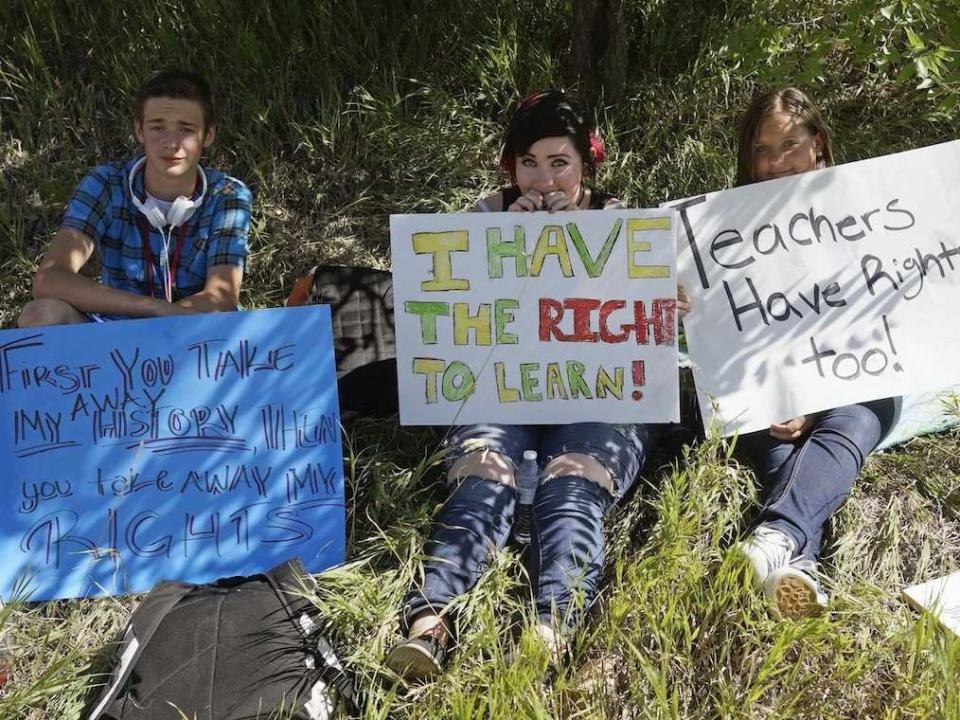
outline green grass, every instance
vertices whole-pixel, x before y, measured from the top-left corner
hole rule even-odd
[[[459,642],[448,672],[435,683],[409,689],[386,688],[378,679],[384,653],[397,639],[397,614],[404,590],[415,574],[431,516],[443,498],[435,434],[382,422],[356,426],[345,444],[348,493],[348,565],[322,576],[316,602],[332,619],[344,654],[371,693],[368,718],[581,717],[660,718],[960,718],[960,642],[900,602],[903,585],[957,569],[960,547],[960,455],[956,433],[922,439],[871,459],[850,500],[834,518],[827,570],[833,600],[829,617],[801,623],[775,621],[747,580],[745,567],[726,551],[757,503],[753,479],[715,442],[696,448],[675,466],[648,465],[641,490],[610,519],[610,553],[601,598],[576,640],[574,656],[549,687],[542,683],[548,656],[529,630],[529,592],[518,556],[509,550],[497,556],[475,592],[461,602]],[[242,294],[248,308],[280,305],[297,275],[320,261],[387,266],[389,213],[461,211],[501,181],[496,172],[499,130],[510,102],[538,88],[563,85],[572,4],[420,0],[244,3],[88,3],[17,0],[0,5],[0,325],[12,328],[38,261],[79,178],[96,162],[132,153],[128,97],[147,69],[171,63],[194,67],[210,75],[221,101],[221,123],[211,162],[248,181],[256,194],[251,263]],[[918,91],[901,69],[913,57],[901,28],[883,41],[904,56],[900,66],[873,62],[847,38],[806,51],[802,33],[830,33],[829,22],[859,6],[854,0],[814,0],[797,7],[743,0],[651,0],[626,3],[630,69],[626,100],[615,104],[597,101],[595,111],[611,156],[598,181],[641,207],[728,185],[732,176],[735,119],[759,82],[789,82],[813,66],[810,88],[833,125],[839,161],[867,158],[957,137],[958,115],[942,104],[957,88],[946,83]],[[0,694],[0,718],[76,718],[91,693],[134,601],[125,599],[7,606],[0,616],[16,647],[16,677]],[[767,18],[784,20],[790,53],[774,52]],[[957,16],[929,19],[922,23],[928,48],[932,32],[956,33]],[[518,642],[521,659],[509,665],[503,657]]]
[[[955,569],[960,529],[948,502],[959,490],[957,435],[914,440],[905,450],[873,457],[851,499],[833,522],[832,554],[827,563],[832,604],[827,618],[785,623],[771,618],[762,597],[750,587],[746,565],[726,549],[756,502],[753,479],[714,442],[691,451],[680,466],[651,467],[641,491],[616,513],[609,528],[611,550],[601,599],[575,640],[573,657],[549,687],[543,684],[549,656],[529,630],[529,592],[519,559],[511,549],[497,555],[475,591],[458,604],[460,633],[449,671],[434,683],[402,690],[381,683],[383,655],[397,639],[397,614],[405,588],[414,576],[431,514],[442,497],[437,470],[420,461],[435,448],[436,436],[397,430],[391,423],[368,423],[353,431],[350,446],[365,450],[349,457],[349,564],[321,576],[315,602],[332,621],[345,659],[357,670],[371,700],[366,717],[542,717],[705,718],[934,718],[959,716],[960,641],[907,608],[898,598],[901,586]],[[130,599],[65,602],[9,609],[4,621],[18,650],[16,681],[0,700],[0,717],[75,717],[105,660],[105,639],[118,634],[131,605]],[[504,656],[518,644],[521,658],[510,664]],[[924,488],[916,487],[917,462],[925,472]]]

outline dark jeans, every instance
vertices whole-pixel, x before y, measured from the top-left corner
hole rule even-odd
[[[535,426],[475,425],[455,429],[449,441],[454,450],[453,458],[480,448],[487,448],[511,459],[518,468],[525,449],[537,449],[542,469],[552,458],[567,453],[584,453],[597,459],[610,473],[615,485],[615,494],[582,477],[564,476],[542,479],[534,500],[528,570],[536,596],[538,615],[543,623],[573,625],[596,596],[604,557],[603,517],[632,484],[660,430],[656,425],[614,425],[598,423],[583,423],[571,425]],[[456,485],[436,518],[425,551],[423,586],[410,588],[402,616],[404,625],[426,608],[438,613],[457,597],[471,589],[485,570],[490,551],[503,547],[509,537],[518,498],[517,490],[502,483],[470,476]]]
[[[762,507],[752,527],[765,523],[785,533],[794,540],[800,557],[817,561],[821,550],[825,523],[842,504],[851,491],[867,456],[880,442],[896,421],[900,405],[899,397],[841,407],[817,413],[811,430],[807,436],[796,442],[780,441],[770,436],[767,430],[747,434],[739,439],[738,445],[754,466],[762,483]]]

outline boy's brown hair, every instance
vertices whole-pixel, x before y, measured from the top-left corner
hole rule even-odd
[[[197,73],[173,69],[156,71],[142,83],[135,93],[134,116],[138,123],[142,123],[145,103],[150,98],[163,97],[196,101],[202,108],[204,119],[204,131],[208,130],[217,123],[211,90],[207,81]]]

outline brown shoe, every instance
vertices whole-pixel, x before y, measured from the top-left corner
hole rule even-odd
[[[444,623],[438,623],[434,628],[414,638],[410,638],[393,647],[385,659],[386,666],[400,678],[408,682],[414,682],[431,679],[442,672],[447,650],[448,635]]]
[[[560,719],[580,717],[598,708],[604,708],[603,717],[612,716],[617,713],[611,712],[618,697],[618,680],[616,666],[611,659],[601,657],[589,659],[576,670],[569,684],[561,692],[559,698],[559,715]]]

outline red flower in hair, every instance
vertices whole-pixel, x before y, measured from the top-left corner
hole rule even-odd
[[[600,138],[594,131],[589,131],[588,138],[590,145],[590,150],[594,165],[598,165],[604,161],[605,157],[605,148],[603,142]]]

